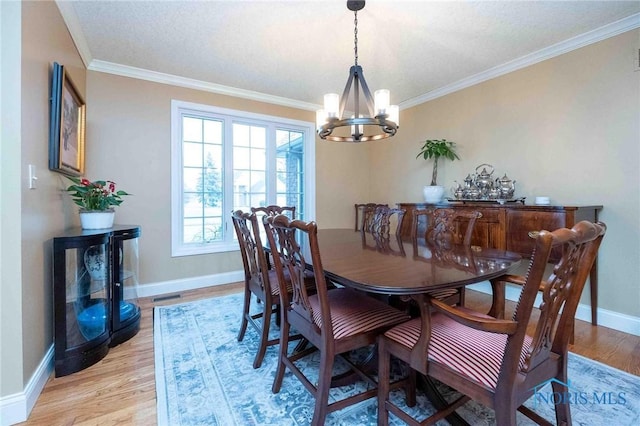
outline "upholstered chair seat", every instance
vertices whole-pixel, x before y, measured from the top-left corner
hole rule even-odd
[[[407,315],[383,302],[369,297],[363,299],[363,294],[351,289],[341,288],[328,290],[327,295],[333,331],[333,338],[337,340],[378,329],[391,323],[399,323],[407,320]],[[322,325],[322,312],[318,295],[309,296],[309,301],[313,314],[313,321],[320,329]]]
[[[487,332],[467,327],[440,313],[436,313],[431,316],[431,333],[428,351],[428,362],[436,362],[439,368],[446,368],[474,381],[479,385],[489,389],[495,389],[507,341],[507,335]],[[416,344],[421,334],[421,318],[417,318],[393,328],[385,333],[385,337],[406,347],[409,352]],[[525,336],[524,342],[520,358],[519,371],[525,367],[525,360],[532,340],[530,336]],[[492,318],[481,314],[475,314],[479,317]],[[473,347],[473,351],[468,350]]]

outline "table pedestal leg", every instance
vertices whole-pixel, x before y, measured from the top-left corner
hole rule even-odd
[[[441,410],[447,407],[449,404],[443,397],[438,390],[433,380],[427,376],[418,373],[418,387],[424,391],[427,397],[436,410]],[[469,424],[460,416],[455,412],[446,417],[446,420],[453,426],[469,426]]]

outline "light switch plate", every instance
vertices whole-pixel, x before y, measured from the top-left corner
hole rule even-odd
[[[38,178],[37,179],[36,172],[36,166],[31,164],[28,165],[28,169],[29,177],[28,175],[29,183],[29,189],[36,189],[36,182]]]

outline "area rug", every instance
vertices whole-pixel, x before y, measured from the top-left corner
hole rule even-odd
[[[240,323],[242,298],[240,294],[154,308],[154,339],[158,426],[201,425],[237,426],[258,425],[309,425],[313,412],[313,397],[288,370],[285,376],[281,391],[277,395],[270,392],[277,361],[277,346],[268,347],[261,369],[253,369],[252,364],[259,340],[256,331],[249,326],[243,342],[237,342],[237,333]],[[570,390],[573,424],[587,426],[614,424],[621,426],[640,424],[640,377],[635,376],[571,353],[569,363]],[[330,414],[325,421],[327,425],[376,425],[377,406],[375,398]],[[491,425],[495,423],[493,411],[477,403],[469,402],[457,411],[472,425]],[[538,391],[526,404],[555,423],[551,387],[547,385]],[[407,411],[423,418],[432,413],[433,409],[425,396],[419,394],[417,406]],[[366,385],[355,384],[331,390],[331,400],[340,399]],[[310,374],[317,370],[318,358],[317,353],[299,361],[302,368]],[[518,412],[518,425],[534,424]],[[402,404],[403,395],[400,390],[391,395],[397,403]],[[399,425],[404,423],[390,415],[391,424]],[[345,367],[338,364],[336,371]]]

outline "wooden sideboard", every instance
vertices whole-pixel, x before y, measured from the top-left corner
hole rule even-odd
[[[472,239],[472,244],[481,246],[501,249],[515,252],[530,258],[535,242],[528,235],[530,231],[553,230],[563,227],[570,228],[581,220],[597,221],[599,212],[604,207],[600,205],[580,206],[553,206],[527,205],[520,203],[495,204],[491,203],[451,202],[436,205],[423,203],[397,203],[398,207],[406,211],[405,218],[402,224],[401,235],[408,238],[411,234],[413,210],[425,208],[449,208],[481,211],[482,216],[476,223]],[[590,273],[591,316],[593,325],[597,325],[597,258]],[[559,260],[560,251],[552,252],[551,261]]]

